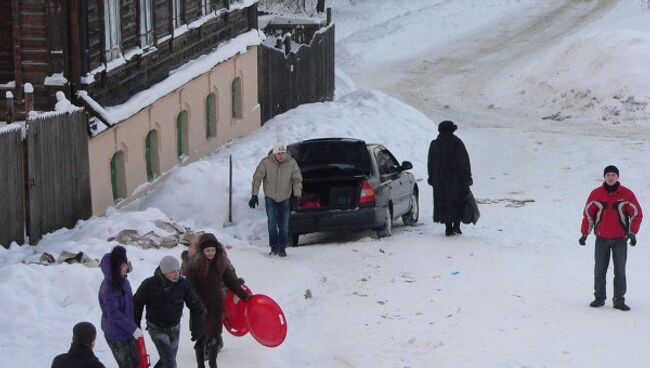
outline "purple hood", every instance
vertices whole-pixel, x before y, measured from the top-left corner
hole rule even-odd
[[[103,257],[100,264],[101,269],[104,275],[104,279],[101,284],[98,297],[101,310],[102,310],[101,327],[107,340],[127,340],[133,337],[133,333],[137,327],[134,321],[133,310],[133,296],[130,284],[127,278],[123,278],[121,285],[121,290],[117,290],[113,289],[111,281],[114,277],[122,277],[119,275],[113,275],[111,269],[111,253],[107,253]]]

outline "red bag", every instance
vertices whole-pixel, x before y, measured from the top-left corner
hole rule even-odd
[[[144,337],[140,337],[137,339],[138,361],[139,361],[138,368],[148,368],[151,366],[150,363],[149,355],[148,355],[144,339]]]
[[[245,305],[245,316],[251,335],[261,344],[268,347],[275,347],[280,345],[286,337],[287,333],[287,328],[286,319],[280,306],[272,299],[266,295],[258,294],[252,297]]]
[[[223,320],[223,327],[231,334],[238,337],[246,335],[249,331],[245,315],[246,302],[240,299],[229,290],[226,296],[225,301]],[[247,293],[252,294],[252,291],[244,285],[241,286]]]

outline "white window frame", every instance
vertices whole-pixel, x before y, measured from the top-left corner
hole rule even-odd
[[[202,16],[204,16],[210,13],[211,11],[211,10],[207,8],[210,6],[210,0],[201,0],[201,6]]]
[[[105,39],[106,61],[110,61],[120,57],[121,53],[121,38],[120,15],[120,0],[104,0],[104,17]]]
[[[172,2],[173,12],[172,16],[173,24],[174,29],[181,27],[184,23],[183,16],[183,6],[184,0],[171,0]]]
[[[153,45],[154,41],[153,23],[152,14],[152,0],[139,0],[140,8],[140,44],[142,48],[146,48],[148,46]]]

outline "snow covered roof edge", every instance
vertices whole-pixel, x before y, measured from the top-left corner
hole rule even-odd
[[[162,81],[134,95],[122,104],[113,106],[102,106],[98,103],[85,91],[81,90],[76,93],[77,98],[82,100],[106,121],[110,126],[115,125],[129,118],[153,103],[199,76],[209,71],[215,66],[239,54],[245,53],[248,47],[260,45],[265,37],[263,33],[254,29],[223,42],[213,51],[188,62],[179,68],[169,72],[169,76]]]

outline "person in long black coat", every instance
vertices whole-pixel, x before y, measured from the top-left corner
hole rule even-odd
[[[460,225],[463,216],[464,198],[469,193],[469,187],[473,184],[469,156],[462,140],[453,134],[457,127],[452,121],[443,121],[438,126],[439,136],[431,142],[428,155],[428,182],[433,188],[434,222],[445,223],[446,227],[445,236],[461,234]]]

